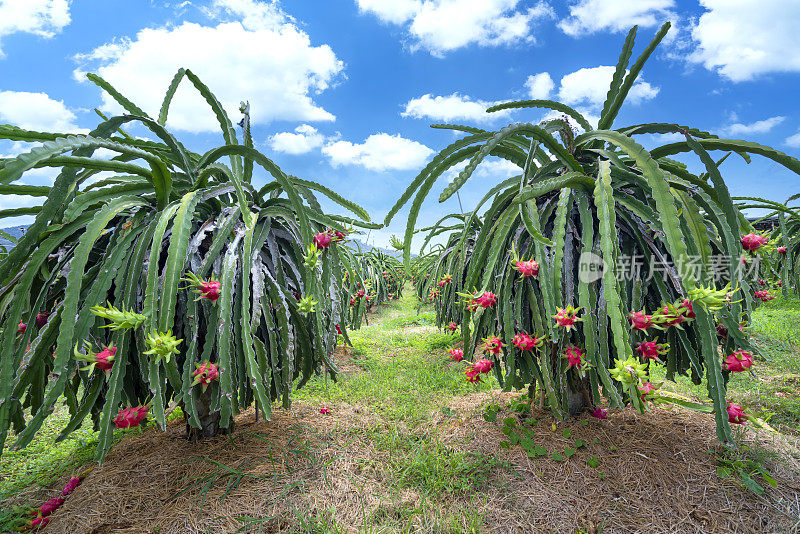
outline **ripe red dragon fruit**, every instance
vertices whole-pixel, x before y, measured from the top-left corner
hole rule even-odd
[[[48,517],[37,516],[32,519],[30,525],[31,530],[36,530],[41,529],[47,525],[50,521],[50,518]]]
[[[472,300],[477,304],[477,307],[486,308],[491,308],[495,306],[497,301],[497,297],[493,292],[486,291],[480,296]]]
[[[365,295],[365,291],[362,289],[360,289],[357,293],[357,298],[363,298]]]
[[[463,350],[459,349],[451,349],[448,351],[450,356],[448,357],[454,361],[459,362],[463,360],[464,359]]]
[[[761,280],[758,280],[758,284],[761,286],[766,286],[767,282],[763,279],[759,279]]]
[[[214,303],[219,299],[220,293],[221,283],[218,281],[212,280],[202,282],[199,288],[200,297],[209,300]]]
[[[131,428],[139,426],[142,421],[146,418],[149,407],[145,406],[139,407],[130,407],[120,410],[114,421],[115,427],[119,429]]]
[[[448,274],[447,274],[442,277],[442,278],[437,284],[440,288],[452,282],[452,276]]]
[[[394,297],[395,296],[391,293],[390,292],[387,296],[387,299],[393,299]]]
[[[730,401],[728,401],[727,406],[727,411],[730,423],[739,424],[746,424],[747,418],[746,414],[741,406]]]
[[[455,322],[451,322],[446,326],[446,330],[447,330],[453,333],[457,331],[458,330],[458,326]]]
[[[776,248],[776,250],[779,254],[784,255],[787,253],[787,247],[783,246],[780,246]]]
[[[684,308],[687,310],[683,312],[684,317],[688,319],[692,319],[696,318],[696,314],[693,310],[693,304],[691,300],[687,299],[683,299],[680,304],[680,308]]]
[[[595,407],[591,413],[592,416],[599,419],[607,419],[608,417],[608,410],[605,409],[601,407]]]
[[[736,350],[725,358],[724,363],[724,368],[731,372],[742,372],[750,368],[753,364],[753,356],[752,352],[745,350]]]
[[[757,250],[762,246],[767,243],[768,239],[766,237],[756,234],[752,233],[741,237],[741,242],[744,249],[748,251],[753,252]]]
[[[534,277],[538,276],[540,266],[535,260],[523,261],[525,260],[520,260],[515,262],[514,267],[518,272],[520,272],[523,278]]]
[[[473,366],[469,366],[465,371],[465,374],[468,381],[473,383],[478,382],[482,382],[479,372]]]
[[[338,335],[342,335],[342,332],[340,324],[336,323],[338,324],[335,325],[336,329]]]
[[[328,233],[332,234],[332,238],[334,242],[341,242],[347,239],[347,233],[338,230],[332,229]]]
[[[218,367],[215,363],[205,362],[196,364],[196,369],[193,373],[194,379],[192,386],[199,384],[202,386],[202,391],[205,391],[210,384],[220,376]]]
[[[62,490],[62,496],[66,497],[70,494],[80,485],[82,481],[82,477],[72,477],[67,483]]]
[[[659,356],[667,353],[669,349],[669,344],[659,344],[654,340],[652,341],[643,341],[637,344],[636,351],[643,359],[657,360]]]
[[[666,327],[676,326],[687,320],[687,318],[684,314],[686,309],[679,305],[674,305],[666,304],[653,315],[654,321]]]
[[[775,298],[770,294],[768,290],[759,290],[761,291],[756,291],[754,294],[755,298],[757,298],[764,302],[770,301],[771,300]]]
[[[44,502],[40,507],[40,513],[42,517],[48,516],[63,505],[64,499],[60,497],[55,497]]]
[[[320,408],[319,413],[325,415],[330,414],[331,411],[329,407],[325,406],[324,406]]]
[[[583,364],[583,360],[584,352],[579,348],[575,346],[568,346],[564,351],[564,357],[568,360],[569,368],[574,367],[579,370],[580,370]]]
[[[47,322],[49,317],[50,313],[46,311],[37,314],[36,319],[37,326],[40,328],[43,328]]]
[[[557,313],[553,316],[558,326],[563,327],[567,330],[570,330],[574,327],[575,323],[583,320],[577,317],[577,315],[580,311],[581,308],[575,308],[570,305],[562,309],[558,309]]]
[[[498,355],[504,345],[499,337],[493,336],[485,338],[484,343],[483,350],[492,354]]]
[[[117,349],[117,347],[113,346],[104,347],[102,351],[94,355],[95,359],[95,367],[102,370],[107,372],[111,370],[113,366],[113,363]]]
[[[493,367],[493,362],[489,360],[484,358],[474,362],[472,366],[477,372],[482,374],[489,373]]]
[[[314,235],[313,241],[317,248],[321,250],[327,249],[330,245],[332,241],[331,235],[326,232],[321,232]]]
[[[524,351],[532,351],[542,345],[543,340],[535,336],[531,336],[525,333],[521,333],[514,336],[512,342],[519,350]]]
[[[20,322],[18,326],[17,334],[23,334],[26,332],[27,326],[28,325],[21,321]]]
[[[356,305],[355,304],[355,298],[351,298],[349,301],[349,305],[352,306]]]
[[[653,317],[641,311],[642,312],[629,312],[629,321],[633,330],[643,331],[646,332],[649,328],[653,327]]]
[[[645,382],[640,386],[638,388],[641,393],[641,398],[644,402],[650,393],[657,391],[658,388],[649,382]]]

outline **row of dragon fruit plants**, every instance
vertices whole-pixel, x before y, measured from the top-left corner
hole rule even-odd
[[[513,102],[488,109],[541,108],[562,113],[564,118],[511,125],[495,133],[466,126],[441,126],[467,134],[432,158],[382,222],[387,225],[416,192],[403,241],[404,263],[377,251],[361,252],[345,243],[353,232],[382,227],[361,207],[320,184],[287,174],[252,146],[248,104],[242,104],[241,136],[212,92],[190,70],[179,69],[155,118],[150,116],[97,75],[87,75],[125,109],[125,114],[104,119],[88,135],[68,135],[0,126],[0,139],[40,143],[30,151],[0,162],[2,193],[42,197],[41,206],[0,211],[0,217],[31,215],[35,220],[28,230],[0,258],[0,449],[13,430],[14,446],[28,445],[59,402],[65,402],[72,417],[57,439],[63,439],[90,417],[99,433],[96,457],[101,462],[112,443],[113,429],[137,426],[147,418],[163,429],[169,406],[182,408],[190,440],[233,431],[235,416],[254,403],[267,419],[277,398],[288,408],[291,390],[319,374],[337,375],[333,349],[365,321],[370,307],[399,297],[407,273],[414,273],[417,290],[435,302],[438,324],[461,331],[465,348],[453,358],[475,357],[465,377],[474,381],[493,371],[504,389],[540,386],[558,418],[588,408],[602,416],[602,396],[612,409],[632,404],[636,410],[667,400],[648,379],[648,367],[663,361],[670,379],[677,373],[707,378],[711,405],[683,404],[715,414],[719,438],[731,442],[729,422],[743,423],[749,414],[726,401],[726,377],[753,364],[745,326],[758,298],[769,298],[745,276],[732,275],[723,287],[709,270],[678,272],[691,256],[725,255],[732,269],[762,256],[787,288],[797,270],[798,211],[759,199],[740,199],[747,206],[766,207],[780,216],[780,230],[769,238],[755,235],[729,193],[710,151],[763,156],[800,173],[800,162],[774,149],[673,124],[642,124],[612,129],[612,124],[644,63],[668,30],[666,25],[631,66],[635,27],[627,37],[597,129],[570,107],[548,100]],[[439,197],[442,201],[455,194],[485,157],[492,155],[517,163],[522,173],[492,188],[471,213],[449,215],[425,230],[424,251],[432,239],[445,242],[410,261],[419,208],[440,175],[464,160],[467,166]],[[173,94],[184,80],[202,94],[219,120],[224,144],[201,154],[190,151],[165,128]],[[623,256],[637,255],[668,266],[666,278],[618,280],[609,268],[596,281],[579,277],[582,252],[613,266]],[[28,171],[42,166],[61,169],[52,187],[15,184]],[[687,139],[647,151],[634,140],[637,134],[680,133]],[[671,156],[683,152],[699,158],[707,172],[696,176]],[[137,139],[125,131],[129,124],[148,129],[156,141]],[[348,216],[323,212],[318,196],[348,212]],[[270,177],[257,189],[252,180],[255,165]],[[111,160],[97,156],[100,148],[115,153]]]
[[[388,215],[386,222],[414,196],[403,245],[408,262],[412,236],[423,238],[423,252],[412,261],[412,279],[420,301],[433,303],[439,327],[461,334],[464,349],[450,349],[450,358],[466,362],[465,379],[476,382],[492,371],[505,391],[528,387],[531,400],[538,388],[553,414],[562,419],[586,409],[600,419],[628,404],[641,413],[659,403],[671,403],[714,414],[719,440],[732,442],[731,424],[761,423],[755,414],[727,399],[726,388],[731,373],[750,371],[757,358],[749,341],[748,326],[753,308],[779,291],[797,290],[800,231],[800,209],[787,207],[799,194],[782,203],[747,197],[732,197],[720,171],[730,154],[749,160],[751,154],[769,158],[798,174],[800,161],[774,149],[751,142],[725,139],[684,125],[659,123],[612,127],[620,107],[646,61],[670,27],[666,23],[632,66],[629,62],[637,29],[632,29],[625,43],[596,129],[577,111],[559,103],[540,100],[512,102],[489,107],[489,112],[515,108],[545,108],[564,115],[538,124],[516,123],[494,132],[457,124],[435,126],[467,134],[443,149],[421,172]],[[467,163],[456,179],[443,188],[440,203],[455,194],[489,155],[505,158],[519,165],[521,173],[489,189],[473,211],[446,215],[430,227],[416,230],[416,213],[437,179],[459,163]],[[664,366],[667,379],[686,374],[698,385],[705,377],[710,403],[696,403],[662,392],[649,376],[654,366]],[[780,223],[771,233],[758,234],[741,210],[758,207]],[[678,134],[685,138],[647,151],[635,139],[645,134]],[[685,164],[670,157],[679,154],[698,159],[705,172],[694,175]],[[637,258],[644,270],[629,269]],[[713,159],[711,151],[725,152],[720,159]]]

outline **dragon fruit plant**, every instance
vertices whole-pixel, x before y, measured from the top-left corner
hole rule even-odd
[[[194,439],[232,431],[234,416],[255,402],[267,420],[275,398],[290,406],[290,390],[323,370],[335,376],[336,366],[331,357],[337,338],[335,327],[348,311],[340,239],[350,226],[375,228],[364,209],[319,184],[288,175],[253,147],[248,105],[242,104],[238,130],[214,95],[191,71],[180,69],[170,85],[158,114],[151,116],[98,76],[87,75],[127,112],[104,120],[87,135],[37,132],[6,125],[0,126],[0,139],[39,143],[33,150],[0,162],[0,180],[6,193],[42,197],[42,205],[24,210],[36,219],[12,249],[0,256],[0,317],[3,333],[0,344],[0,451],[13,424],[16,447],[28,445],[58,402],[65,401],[73,415],[60,437],[70,434],[90,415],[100,433],[96,457],[101,461],[109,448],[114,427],[137,425],[144,416],[164,429],[166,407],[177,404],[184,411],[189,438]],[[186,81],[198,90],[211,107],[220,124],[224,144],[203,153],[191,152],[165,126],[172,100],[179,83]],[[16,184],[29,170],[43,166],[62,169],[51,188]],[[354,214],[356,218],[323,213],[316,198],[319,193]],[[126,133],[127,125],[148,130],[154,140],[144,140]],[[252,181],[255,166],[265,171],[266,183],[258,188]],[[320,251],[314,265],[306,261],[309,249]],[[0,218],[21,214],[14,210],[2,210]],[[99,150],[113,152],[112,158],[100,158]],[[299,300],[312,304],[301,313]],[[200,363],[207,364],[198,381]]]
[[[641,412],[659,392],[646,386],[651,365],[665,365],[668,379],[687,374],[698,385],[705,377],[714,414],[720,440],[732,441],[727,412],[726,387],[728,373],[741,363],[728,362],[724,369],[721,355],[753,350],[738,324],[747,320],[755,303],[754,288],[738,263],[768,252],[770,247],[748,238],[746,251],[741,237],[754,232],[735,206],[720,172],[718,153],[763,156],[799,174],[800,161],[774,149],[747,141],[722,139],[710,133],[678,124],[659,123],[612,126],[643,65],[669,30],[669,22],[660,29],[635,62],[631,62],[637,28],[627,35],[597,126],[568,105],[548,100],[528,100],[495,105],[486,111],[531,110],[550,114],[540,123],[516,122],[496,131],[456,125],[434,125],[460,133],[461,137],[439,152],[419,174],[386,216],[387,225],[406,203],[412,202],[404,238],[404,259],[415,280],[417,295],[425,295],[447,274],[451,279],[434,303],[440,327],[455,321],[461,328],[465,359],[484,348],[486,337],[497,337],[503,344],[498,353],[483,352],[495,365],[491,368],[504,390],[528,387],[531,397],[538,391],[556,417],[565,418],[584,409],[605,418],[604,403],[613,410],[631,404]],[[455,195],[488,156],[500,157],[519,166],[519,174],[494,186],[469,212],[445,215],[428,230],[420,254],[411,261],[411,243],[421,206],[437,180],[461,163],[459,175],[446,185],[438,201],[443,202]],[[621,266],[623,258],[639,257],[645,266],[661,265],[664,272],[616,277],[612,266]],[[637,140],[637,135],[675,134],[682,139],[647,151]],[[712,256],[724,256],[730,277],[717,281],[709,267]],[[694,175],[685,164],[671,158],[679,154],[698,159],[703,173]],[[520,333],[546,341],[534,349],[520,348]],[[497,296],[492,306],[482,306],[474,298],[487,292]],[[786,222],[786,235],[796,236],[795,217]],[[785,240],[787,259],[793,254],[792,240]],[[717,325],[726,328],[727,336],[717,339]]]
[[[401,297],[404,283],[403,266],[399,260],[376,249],[365,252],[361,250],[360,244],[355,242],[356,249],[344,248],[341,253],[342,261],[345,266],[345,275],[342,281],[345,292],[352,301],[347,318],[347,324],[350,329],[358,329],[366,318],[366,312],[373,307]]]

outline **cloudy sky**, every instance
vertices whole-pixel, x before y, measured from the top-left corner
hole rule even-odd
[[[636,23],[640,27],[634,59],[666,19],[674,27],[633,88],[615,126],[648,122],[666,122],[690,125],[728,137],[748,139],[800,156],[800,110],[796,101],[800,86],[800,0],[274,0],[79,0],[0,0],[0,122],[37,130],[83,132],[97,124],[96,108],[111,114],[120,110],[84,75],[96,71],[147,112],[156,114],[166,87],[179,66],[190,68],[213,90],[236,121],[240,100],[250,100],[256,145],[287,172],[328,185],[366,208],[379,221],[425,163],[456,137],[452,132],[430,129],[429,124],[447,122],[497,129],[511,122],[541,120],[542,112],[523,110],[486,115],[485,108],[497,101],[547,97],[569,103],[596,121],[627,30]],[[755,159],[750,166],[731,157],[722,169],[734,193],[782,200],[798,190],[798,177],[772,163]],[[184,84],[172,104],[168,124],[188,146],[201,152],[221,142],[215,119],[205,103]],[[487,162],[462,191],[463,209],[470,209],[492,184],[517,172],[509,163],[497,160]],[[440,181],[423,210],[422,224],[460,208],[455,197],[442,206],[435,201],[446,182]],[[370,241],[383,245],[404,227],[406,209],[388,229],[371,232]],[[41,185],[53,179],[49,172],[37,169],[25,181]],[[0,155],[8,156],[30,147],[0,141]],[[1,208],[29,205],[27,198],[3,197]],[[654,137],[640,140],[648,147],[665,141]]]

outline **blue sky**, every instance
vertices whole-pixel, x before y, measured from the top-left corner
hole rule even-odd
[[[166,86],[178,67],[190,67],[211,87],[236,121],[239,100],[251,101],[256,145],[287,172],[328,185],[365,207],[379,221],[425,163],[456,137],[452,132],[430,129],[432,123],[451,122],[496,129],[512,122],[541,120],[545,113],[525,110],[487,116],[483,108],[497,101],[547,97],[566,102],[596,118],[628,27],[640,25],[635,58],[665,19],[675,27],[649,62],[614,126],[647,122],[679,123],[773,146],[792,155],[800,155],[800,114],[795,102],[800,86],[799,2],[795,0],[371,0],[279,1],[239,0],[149,1],[139,0],[0,0],[0,122],[41,130],[84,132],[97,123],[94,107],[112,113],[120,111],[83,74],[98,72],[149,113],[155,114]],[[797,191],[797,176],[770,162],[756,159],[750,165],[731,157],[722,169],[734,193],[782,200]],[[212,114],[186,86],[179,91],[168,124],[189,147],[201,152],[221,142]],[[488,162],[461,192],[464,208],[469,210],[492,184],[516,172],[512,165],[497,160]],[[423,208],[422,225],[459,208],[455,199],[439,206],[436,193],[446,185],[442,179]],[[370,233],[370,242],[385,246],[390,235],[404,229],[406,209],[387,228]],[[30,199],[6,196],[0,200],[0,208],[29,205]],[[25,179],[29,183],[49,183],[53,174],[39,169]],[[9,156],[31,147],[0,142],[0,155]],[[651,147],[669,140],[652,137],[639,140]]]

